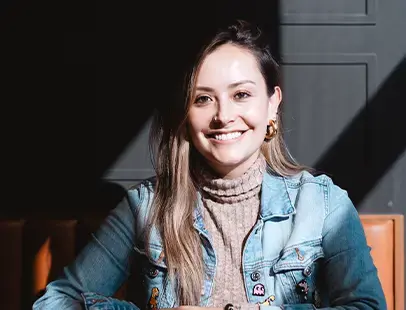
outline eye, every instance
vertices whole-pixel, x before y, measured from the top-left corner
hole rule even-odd
[[[235,98],[239,100],[249,98],[250,96],[250,94],[246,92],[239,92],[235,94]]]
[[[196,98],[194,103],[197,104],[203,104],[208,102],[212,99],[210,97],[205,95],[202,95]]]

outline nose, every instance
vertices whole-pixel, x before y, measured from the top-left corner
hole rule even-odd
[[[216,113],[213,118],[214,122],[223,126],[233,121],[235,117],[234,113],[233,104],[227,99],[223,99],[225,100],[219,100],[217,103],[217,109]]]

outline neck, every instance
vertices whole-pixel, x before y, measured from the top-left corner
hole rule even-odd
[[[257,152],[248,158],[243,162],[236,165],[226,165],[214,163],[209,162],[207,163],[213,171],[219,178],[228,179],[234,179],[240,177],[246,173],[251,166],[257,161],[260,154],[261,153]]]
[[[197,176],[197,180],[200,188],[204,196],[208,196],[217,201],[231,203],[243,200],[258,194],[262,183],[263,175],[266,170],[266,160],[261,154],[248,169],[241,175],[232,179],[220,178],[217,174],[212,172],[211,169],[202,169]]]

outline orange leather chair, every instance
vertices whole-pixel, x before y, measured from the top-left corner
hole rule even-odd
[[[368,245],[371,247],[371,254],[378,271],[378,275],[382,284],[387,303],[388,310],[404,310],[404,224],[403,215],[360,214],[360,216],[366,235]]]

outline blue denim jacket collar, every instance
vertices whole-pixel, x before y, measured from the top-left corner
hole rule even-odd
[[[268,172],[264,174],[261,191],[261,195],[260,218],[263,220],[267,220],[274,217],[285,217],[296,213],[296,209],[291,202],[288,192],[285,177],[275,176]],[[202,198],[199,192],[197,194],[197,205],[194,212],[194,225],[197,230],[205,234],[208,232],[205,228],[202,215]]]
[[[296,213],[296,209],[291,202],[288,192],[285,178],[283,177],[271,175],[270,173],[265,173],[263,178],[261,194],[260,219],[265,220],[275,217],[285,217]]]

